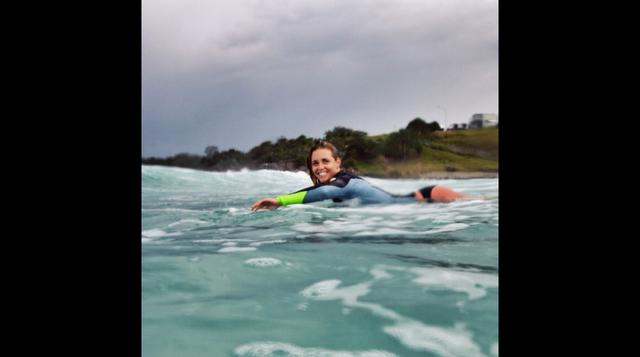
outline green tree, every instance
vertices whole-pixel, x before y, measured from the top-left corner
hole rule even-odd
[[[218,169],[238,169],[242,166],[249,165],[250,161],[249,156],[243,152],[235,149],[231,149],[214,154],[212,158],[215,162],[215,167]]]
[[[404,160],[417,157],[422,153],[422,141],[419,136],[419,134],[411,130],[406,129],[402,129],[397,132],[394,132],[390,134],[384,144],[384,149],[383,154],[388,158]]]
[[[435,121],[430,123],[426,122],[422,119],[418,117],[409,122],[406,129],[414,132],[422,137],[428,137],[432,132],[437,131],[441,131],[442,129],[439,124],[439,123]]]
[[[374,159],[378,153],[378,146],[373,140],[369,138],[366,132],[351,129],[343,127],[335,127],[335,128],[326,132],[324,139],[335,145],[342,154],[345,166],[355,166],[355,160],[362,160],[364,161]]]
[[[420,135],[427,135],[432,131],[430,125],[426,123],[423,119],[422,119],[418,117],[409,122],[406,128],[408,130]]]
[[[313,144],[314,140],[313,138],[309,138],[303,135],[301,135],[293,141],[292,139],[290,143],[292,150],[291,156],[296,166],[301,167],[299,166],[306,167],[306,161],[309,149]]]
[[[169,159],[170,165],[173,166],[188,168],[201,168],[204,166],[202,162],[203,157],[198,155],[187,153],[178,153]]]
[[[251,149],[248,153],[249,158],[254,161],[260,163],[274,162],[273,152],[274,148],[274,144],[270,141],[265,141],[257,146]]]
[[[218,147],[214,145],[210,145],[205,148],[205,154],[208,159],[220,151],[219,150]]]
[[[431,132],[440,131],[444,130],[442,128],[437,121],[435,121],[428,124],[429,127]]]

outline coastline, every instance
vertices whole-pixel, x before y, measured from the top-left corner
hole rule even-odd
[[[498,178],[498,172],[433,172],[429,173],[421,174],[419,178],[434,179],[465,179],[488,178]]]
[[[347,171],[356,175],[376,178],[389,179],[454,179],[458,180],[463,179],[494,178],[498,178],[499,176],[498,172],[478,171],[439,171],[427,172],[416,174],[406,174],[395,172],[382,174],[378,173],[364,172],[359,172],[356,170],[351,170],[347,169]],[[210,170],[199,168],[186,167],[162,165],[158,165],[156,166],[174,167],[184,168],[201,171],[214,172],[241,171],[242,170],[256,171],[266,169],[264,168],[258,168],[240,167],[230,168],[226,170]],[[306,172],[303,168],[293,169],[271,168],[265,168],[270,170],[296,172],[301,171]],[[157,165],[149,165],[143,164],[143,166],[155,166]]]
[[[359,175],[379,178],[408,179],[457,179],[455,180],[464,179],[493,178],[499,178],[498,172],[466,171],[449,172],[445,171],[440,171],[438,172],[433,172],[421,173],[417,175],[380,175],[374,174],[362,173]]]

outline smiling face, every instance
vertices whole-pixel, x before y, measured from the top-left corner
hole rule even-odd
[[[318,180],[323,183],[326,183],[340,171],[341,162],[340,158],[334,158],[330,149],[324,148],[320,148],[313,151],[311,158],[311,166],[313,173]]]

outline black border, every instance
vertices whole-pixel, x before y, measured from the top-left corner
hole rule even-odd
[[[573,355],[584,348],[593,351],[595,341],[588,341],[584,329],[593,327],[600,335],[604,326],[592,319],[599,305],[580,306],[598,290],[592,271],[594,261],[583,261],[588,255],[585,250],[592,245],[592,236],[601,236],[594,227],[599,219],[584,213],[584,209],[594,208],[601,204],[598,189],[603,183],[588,161],[592,160],[591,150],[598,130],[590,126],[594,113],[590,111],[599,99],[587,94],[600,84],[584,68],[595,54],[593,50],[578,52],[579,46],[589,38],[583,30],[593,26],[575,23],[579,12],[558,7],[546,8],[526,5],[519,8],[513,2],[499,1],[499,112],[500,118],[499,169],[499,351],[503,356],[531,355]]]
[[[38,122],[20,133],[29,133],[31,150],[24,159],[34,172],[25,176],[31,178],[27,192],[34,186],[46,191],[32,200],[22,199],[36,209],[21,212],[27,219],[25,228],[34,246],[21,252],[38,251],[28,256],[38,264],[23,280],[34,292],[24,294],[34,297],[33,301],[24,298],[26,312],[35,308],[38,312],[19,319],[37,330],[24,347],[41,349],[49,354],[53,349],[67,355],[141,356],[141,105],[141,80],[142,2],[86,4],[73,9],[57,4],[37,29],[37,35],[24,40],[35,50],[29,70],[40,71],[43,75],[26,82],[40,95],[25,111]]]
[[[25,34],[18,48],[5,55],[13,61],[7,72],[18,80],[10,86],[11,94],[27,94],[26,100],[9,103],[21,111],[5,121],[4,137],[17,139],[13,151],[5,151],[23,164],[6,175],[26,186],[5,185],[5,191],[16,194],[19,205],[6,204],[13,212],[6,224],[19,229],[4,240],[24,242],[22,248],[5,248],[5,255],[14,257],[13,272],[26,270],[15,289],[24,308],[15,310],[20,324],[14,330],[27,331],[24,347],[63,351],[67,354],[141,355],[141,77],[142,2],[112,4],[50,5],[41,16],[14,26]],[[603,265],[600,260],[589,260],[578,266],[571,258],[585,255],[590,233],[603,237],[593,248],[619,247],[607,232],[595,231],[596,219],[604,220],[600,213],[612,206],[597,196],[601,177],[593,177],[589,159],[602,160],[589,154],[608,132],[584,128],[599,97],[592,93],[602,88],[590,69],[614,64],[587,62],[600,52],[589,46],[576,53],[580,46],[595,38],[583,29],[601,29],[600,17],[583,17],[590,23],[575,24],[579,12],[523,5],[520,9],[512,2],[499,0],[499,107],[500,122],[499,222],[499,350],[505,356],[578,350],[578,346],[567,338],[569,330],[592,326],[599,334],[610,325],[600,325],[595,321],[584,322],[583,314],[600,308],[595,304],[582,311],[576,306],[582,298],[600,287],[591,273]],[[596,214],[573,217],[569,212],[593,207]],[[579,177],[586,177],[587,187],[575,187]],[[619,217],[611,217],[611,225],[624,224]],[[567,137],[583,138],[579,145],[572,142]],[[40,25],[30,34],[29,29],[36,21]],[[18,130],[7,126],[22,122]],[[616,122],[618,133],[626,127]],[[621,241],[629,237],[624,235],[613,237]],[[587,348],[591,341],[582,341]]]

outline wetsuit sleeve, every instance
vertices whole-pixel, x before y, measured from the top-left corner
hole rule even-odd
[[[346,187],[342,187],[329,184],[331,185],[325,185],[313,188],[307,192],[303,199],[303,203],[307,203],[325,200],[329,199],[338,200],[348,199],[353,198],[350,190]]]
[[[307,189],[301,190],[291,194],[278,196],[276,198],[279,204],[283,206],[293,204],[308,203],[320,201],[328,199],[347,199],[351,198],[350,190],[344,187],[340,187],[335,185],[324,185],[322,186],[315,186]]]
[[[284,206],[292,204],[298,204],[303,203],[304,199],[307,194],[307,191],[300,191],[298,192],[286,195],[281,195],[276,197],[276,199],[280,205]]]

